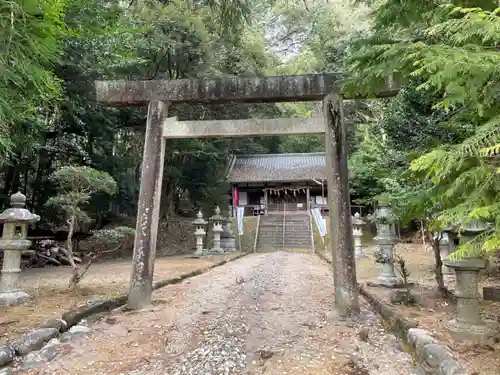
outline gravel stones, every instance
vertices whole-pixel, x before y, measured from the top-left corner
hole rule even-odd
[[[349,368],[358,368],[372,375],[414,375],[411,356],[398,350],[398,340],[384,330],[377,316],[362,305],[362,319],[329,321],[324,317],[332,306],[333,292],[330,268],[315,255],[285,252],[250,255],[192,278],[189,283],[168,286],[156,292],[154,298],[169,301],[164,304],[132,313],[116,312],[111,325],[103,321],[96,323],[91,334],[72,344],[75,348],[70,354],[58,357],[44,367],[37,369],[37,375],[86,375],[90,373],[98,375],[144,374],[153,375],[274,375],[278,374],[297,375],[346,375]],[[369,330],[368,336],[360,338],[360,331]]]

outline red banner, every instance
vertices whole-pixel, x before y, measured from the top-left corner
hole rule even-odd
[[[239,205],[239,200],[238,189],[239,188],[235,187],[233,189],[233,206],[236,207]]]

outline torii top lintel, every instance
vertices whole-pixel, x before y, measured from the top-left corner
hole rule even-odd
[[[323,74],[315,74],[291,76],[249,77],[232,77],[217,79],[190,79],[168,80],[130,81],[95,81],[97,101],[110,106],[130,106],[143,105],[151,101],[157,100],[175,103],[219,103],[238,102],[243,103],[270,102],[317,101],[322,99],[337,88],[344,75],[340,73],[327,73]]]

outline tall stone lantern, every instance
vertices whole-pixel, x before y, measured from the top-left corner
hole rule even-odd
[[[487,267],[487,260],[479,256],[479,254],[472,254],[471,257],[456,259],[445,259],[443,262],[446,266],[454,270],[456,275],[456,286],[455,295],[457,299],[457,317],[445,323],[445,326],[451,336],[458,341],[465,341],[478,344],[485,344],[491,337],[496,335],[496,327],[490,322],[484,321],[480,314],[478,283],[479,279],[479,272]],[[476,221],[461,226],[459,229],[459,235],[460,245],[466,244],[482,233],[488,228],[488,224],[480,221]]]
[[[384,202],[379,202],[379,206],[375,212],[373,218],[376,224],[377,235],[375,240],[381,251],[383,258],[379,261],[382,265],[381,272],[377,279],[377,283],[383,286],[394,287],[398,285],[398,280],[395,273],[394,264],[395,227],[394,224],[391,210],[388,204]]]
[[[222,223],[224,219],[225,218],[221,215],[221,211],[219,207],[217,206],[215,210],[215,215],[211,217],[211,219],[213,223],[213,232],[214,236],[212,252],[222,252],[223,250],[220,245],[221,232],[222,233],[223,232]]]
[[[354,242],[354,249],[356,258],[366,258],[367,256],[364,252],[362,248],[361,238],[362,238],[363,233],[362,228],[365,223],[364,222],[361,218],[359,212],[356,212],[354,216],[352,218],[353,234]]]
[[[456,250],[454,241],[456,237],[456,233],[453,227],[448,227],[443,230],[438,236],[440,235],[439,248],[440,246],[440,255],[443,262],[442,271],[443,275],[449,275],[454,273],[452,269],[448,267],[444,264],[444,260],[452,253]]]
[[[195,227],[196,246],[196,250],[195,255],[200,256],[202,255],[203,251],[203,240],[206,234],[205,227],[207,223],[207,221],[203,219],[203,215],[201,211],[201,210],[196,214],[196,219],[192,222]]]
[[[33,214],[24,207],[26,202],[26,197],[19,192],[11,196],[11,207],[0,214],[0,222],[3,222],[3,232],[0,241],[0,248],[4,254],[0,285],[0,305],[16,305],[24,303],[30,296],[20,289],[19,282],[21,258],[22,251],[28,249],[31,245],[31,241],[27,239],[27,230],[30,223],[39,222],[40,216]]]
[[[232,217],[228,217],[222,222],[223,226],[223,231],[220,236],[220,245],[222,249],[226,252],[232,252],[236,251],[236,237],[233,232],[232,227]]]

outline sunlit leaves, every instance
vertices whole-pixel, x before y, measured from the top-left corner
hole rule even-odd
[[[384,77],[393,72],[409,81],[418,81],[417,90],[430,94],[427,101],[431,109],[429,127],[436,123],[455,133],[455,138],[442,139],[428,152],[412,160],[405,183],[414,189],[402,189],[392,194],[404,212],[431,219],[437,229],[459,222],[476,219],[496,224],[480,239],[461,247],[455,255],[459,257],[493,250],[500,234],[500,207],[497,203],[500,197],[500,183],[497,164],[500,140],[500,55],[498,48],[500,41],[500,9],[494,9],[495,1],[460,1],[461,6],[443,5],[433,1],[394,1],[388,0],[378,5],[374,12],[376,24],[373,36],[357,43],[357,49],[351,49],[349,65],[354,77],[346,89],[368,92],[377,90],[384,86]],[[406,108],[408,119],[413,119],[411,108]],[[401,123],[405,123],[404,109],[400,115]]]
[[[52,71],[53,63],[59,58],[61,51],[61,38],[66,32],[62,19],[64,10],[66,5],[64,0],[54,0],[38,1],[34,0],[18,1],[13,0],[0,2],[0,143],[0,154],[5,154],[13,147],[11,136],[16,133],[15,122],[33,120],[35,115],[41,115],[59,96],[59,83]]]

